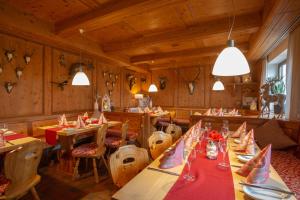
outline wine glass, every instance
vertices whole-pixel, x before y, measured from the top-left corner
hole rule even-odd
[[[3,123],[0,128],[1,131],[3,131],[3,133],[7,131],[8,131],[8,127],[7,124]]]
[[[218,144],[218,146],[221,153],[222,151],[222,162],[218,163],[218,166],[225,168],[228,168],[229,166],[229,164],[225,161],[225,157],[228,151],[228,144],[226,139],[223,139],[219,141]]]
[[[187,173],[182,177],[186,180],[190,182],[191,182],[195,181],[195,176],[191,174],[191,167],[192,161],[196,159],[196,153],[194,149],[193,151],[192,149],[191,154],[190,156],[186,156],[186,162],[188,171],[187,172]]]
[[[196,151],[200,154],[204,153],[203,152],[202,148],[202,144],[204,136],[204,133],[201,133],[199,137],[197,138],[197,142],[199,146],[199,149]]]

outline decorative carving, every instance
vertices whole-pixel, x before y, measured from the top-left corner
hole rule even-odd
[[[8,94],[10,94],[15,86],[16,86],[17,83],[15,82],[5,82],[4,86]]]
[[[15,56],[16,58],[15,51],[14,49],[4,49],[4,53],[6,58],[8,62],[11,62],[12,61]]]
[[[63,91],[65,86],[68,85],[68,80],[65,80],[61,82],[50,82],[53,84],[57,85],[57,87],[61,89]]]
[[[159,87],[162,91],[163,90],[166,88],[167,81],[167,78],[165,77],[159,77]]]

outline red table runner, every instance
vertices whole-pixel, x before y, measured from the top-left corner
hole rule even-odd
[[[5,140],[8,141],[14,140],[27,137],[25,134],[15,133],[17,134],[15,134],[4,136]]]
[[[205,149],[202,154],[197,153],[196,159],[192,161],[191,167],[191,171],[192,175],[194,175],[196,180],[194,182],[190,182],[186,181],[183,177],[187,172],[188,168],[186,164],[181,175],[165,197],[165,200],[180,200],[184,199],[189,200],[234,200],[235,198],[234,185],[231,170],[230,168],[225,170],[218,168],[218,164],[222,159],[222,153],[219,152],[218,159],[216,160],[210,160],[205,157]],[[226,157],[227,162],[229,162],[228,155]]]
[[[57,127],[53,128],[49,128],[45,130],[45,137],[47,144],[52,145],[56,145],[57,143],[57,131],[58,131],[64,128],[65,127]]]

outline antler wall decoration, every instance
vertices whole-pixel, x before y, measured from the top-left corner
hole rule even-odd
[[[199,78],[199,76],[201,72],[201,68],[199,66],[198,71],[198,72],[195,77],[196,78],[191,79],[193,80],[188,80],[184,77],[182,76],[183,79],[188,89],[189,94],[192,95],[193,95],[195,90],[196,84],[196,82]]]
[[[119,75],[111,72],[105,71],[103,71],[103,76],[105,83],[106,88],[109,95],[110,97],[112,94],[113,90],[117,83],[117,81],[119,77]]]
[[[2,49],[4,50],[4,54],[8,62],[11,62],[12,61],[15,56],[16,58],[15,51],[14,49]]]
[[[132,89],[136,83],[136,79],[137,79],[134,74],[131,74],[129,72],[126,76],[128,82],[129,88],[131,91]]]

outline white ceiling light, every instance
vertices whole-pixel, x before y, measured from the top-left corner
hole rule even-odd
[[[224,86],[222,82],[219,80],[217,80],[214,84],[212,90],[215,91],[223,91],[224,90]]]
[[[212,74],[216,76],[235,76],[247,74],[250,72],[250,69],[247,61],[245,57],[241,51],[238,48],[234,47],[234,40],[228,40],[228,47],[224,49],[218,57],[214,65],[213,69]]]
[[[89,80],[87,76],[83,71],[83,67],[81,61],[81,48],[80,51],[80,55],[79,70],[75,75],[73,78],[72,83],[72,85],[77,86],[86,86],[90,85],[90,84]],[[84,31],[83,29],[79,29],[80,34],[82,35]]]
[[[234,47],[234,40],[231,40],[230,38],[234,24],[235,20],[235,6],[233,0],[232,0],[233,14],[233,18],[231,26],[229,31],[228,38],[227,47],[224,49],[222,51],[217,58],[213,68],[212,74],[216,76],[237,76],[247,74],[251,71],[250,70],[249,65],[245,57],[241,51],[238,48]]]
[[[151,84],[148,89],[148,92],[152,93],[157,92],[158,92],[158,90],[156,86],[152,81],[152,71],[151,74]]]

